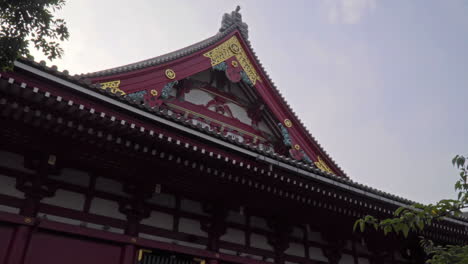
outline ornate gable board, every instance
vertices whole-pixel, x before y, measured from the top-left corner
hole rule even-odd
[[[168,57],[159,64],[154,65],[154,61],[146,61],[125,67],[136,70],[125,70],[121,67],[106,72],[112,72],[101,77],[98,73],[96,77],[89,76],[92,82],[100,84],[102,89],[108,90],[112,93],[126,97],[137,103],[143,103],[150,107],[159,107],[169,99],[174,92],[174,88],[180,86],[182,82],[194,74],[211,69],[225,72],[228,79],[234,83],[242,82],[246,84],[263,100],[267,107],[277,120],[277,129],[281,132],[284,144],[292,158],[307,163],[311,163],[322,170],[340,176],[347,177],[341,170],[327,155],[307,131],[286,103],[259,63],[247,39],[247,25],[243,23],[238,8],[230,14],[225,14],[220,32],[215,36],[192,46],[198,45],[202,47],[191,53],[187,50],[182,49],[172,57]]]

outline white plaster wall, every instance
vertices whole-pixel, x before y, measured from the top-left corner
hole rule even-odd
[[[96,182],[95,189],[97,190],[106,192],[122,196],[128,197],[129,195],[123,191],[123,187],[122,183],[112,179],[101,177],[97,177]]]
[[[296,243],[289,243],[289,247],[288,248],[285,252],[287,254],[295,256],[304,257],[305,257],[305,249],[304,245]]]
[[[91,213],[108,217],[120,219],[125,220],[126,216],[120,212],[119,211],[119,206],[117,202],[109,200],[107,200],[99,198],[93,198],[92,203],[91,201],[90,211]]]
[[[237,252],[232,250],[220,248],[219,251],[220,253],[232,255],[237,255]]]
[[[234,243],[245,245],[245,232],[241,230],[232,228],[228,228],[227,227],[226,232],[223,236],[220,237],[221,240]]]
[[[0,205],[0,211],[9,213],[18,214],[20,210],[21,209],[13,207],[2,205]]]
[[[370,262],[368,258],[364,258],[360,257],[358,259],[358,263],[361,264],[369,264]]]
[[[173,217],[172,215],[156,211],[151,211],[150,217],[142,220],[141,222],[142,224],[160,228],[167,229],[171,230],[173,226],[174,220],[173,222]]]
[[[59,175],[50,175],[50,177],[56,180],[73,184],[86,187],[89,186],[90,178],[89,174],[83,171],[78,170],[69,168],[64,168]]]
[[[34,171],[24,168],[24,160],[22,155],[17,154],[10,152],[4,151],[0,151],[0,166],[19,170],[27,172],[32,172]]]
[[[321,248],[313,247],[309,247],[309,255],[310,259],[314,260],[323,261],[328,261],[328,259],[324,256]]]
[[[354,257],[351,255],[347,254],[343,254],[339,262],[339,264],[354,264]]]
[[[186,199],[182,199],[181,202],[181,207],[182,211],[184,211],[198,214],[205,215],[207,214],[203,212],[201,203],[197,201]]]
[[[252,120],[249,118],[247,113],[246,109],[242,107],[237,104],[230,102],[226,103],[226,104],[230,109],[234,117],[238,119],[243,123],[249,125],[251,125]]]
[[[179,232],[196,235],[200,236],[207,237],[207,233],[202,230],[201,229],[201,225],[199,221],[192,219],[184,218],[180,218],[179,220],[179,224],[178,228]]]
[[[197,89],[193,89],[189,91],[191,92],[185,94],[185,101],[198,105],[205,105],[214,98],[212,95],[204,91]]]
[[[81,221],[74,219],[64,217],[60,216],[53,215],[41,213],[39,213],[38,216],[40,218],[46,219],[52,221],[68,224],[73,225],[80,225],[81,223]]]
[[[43,203],[57,206],[75,210],[82,211],[84,207],[85,200],[85,196],[82,194],[61,189],[58,189],[53,197],[48,197],[43,199]]]
[[[206,245],[204,245],[193,243],[182,241],[175,241],[175,244],[182,245],[180,246],[185,246],[195,248],[202,249],[206,249]]]
[[[16,186],[16,180],[15,178],[0,174],[0,192],[1,194],[15,197],[20,198],[24,198],[24,194],[20,191],[16,189],[15,184]]]
[[[157,236],[144,233],[139,233],[138,236],[139,237],[146,239],[159,241],[168,243],[172,243],[174,241],[173,239]]]
[[[230,222],[234,223],[245,224],[245,216],[240,214],[239,212],[235,211],[229,211],[227,217],[227,221]]]
[[[176,197],[173,195],[165,193],[161,193],[159,194],[155,194],[152,198],[148,200],[149,203],[159,205],[165,207],[174,208],[176,204]]]
[[[268,244],[268,242],[267,237],[259,234],[253,233],[252,233],[250,237],[250,246],[256,248],[268,250],[274,251],[273,250],[272,246]]]

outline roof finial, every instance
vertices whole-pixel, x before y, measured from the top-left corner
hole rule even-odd
[[[237,26],[237,27],[242,35],[247,41],[248,37],[248,28],[247,24],[242,21],[242,17],[239,11],[240,11],[240,6],[238,5],[235,10],[230,13],[231,14],[225,13],[223,16],[221,25],[220,32],[224,32],[232,27]]]

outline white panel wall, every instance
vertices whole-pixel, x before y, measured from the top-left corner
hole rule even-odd
[[[252,233],[250,237],[250,246],[253,247],[261,249],[270,250],[272,251],[273,249],[271,245],[269,245],[267,238],[268,237],[258,234]]]
[[[13,207],[2,205],[0,205],[0,211],[9,213],[18,214],[20,210],[21,209]]]
[[[119,212],[119,206],[117,202],[109,200],[107,200],[99,198],[93,198],[90,208],[90,213],[109,217],[114,218],[125,220],[126,216],[123,214]]]
[[[328,259],[324,256],[321,248],[311,247],[309,247],[309,255],[310,259],[314,260],[323,261],[328,261]]]
[[[284,252],[287,254],[295,256],[304,257],[305,257],[305,249],[304,245],[296,243],[290,243],[288,249]]]
[[[173,226],[174,220],[173,222],[173,217],[172,215],[156,211],[151,211],[151,213],[150,217],[142,220],[141,222],[142,224],[160,228],[167,229],[171,230]]]
[[[358,259],[358,263],[361,264],[370,264],[370,262],[368,258],[364,258],[360,257]]]
[[[343,254],[339,262],[339,264],[354,264],[354,257],[351,255],[347,254]]]
[[[238,119],[243,123],[249,125],[251,125],[252,120],[249,118],[247,113],[246,109],[242,107],[237,104],[230,102],[226,103],[226,104],[230,109],[234,117]]]
[[[185,94],[185,100],[194,104],[199,105],[205,105],[214,98],[212,95],[204,91],[196,89],[192,89],[189,93]]]
[[[16,180],[15,178],[0,174],[0,194],[11,196],[19,198],[24,198],[24,194],[20,191],[16,189],[15,184],[16,186]]]
[[[241,230],[232,228],[227,228],[226,233],[222,236],[220,238],[221,240],[229,242],[234,243],[245,245],[245,232]]]
[[[190,234],[206,237],[207,237],[207,233],[202,230],[201,231],[201,226],[199,221],[191,219],[185,218],[180,218],[179,221],[179,225],[178,230],[185,233]]]
[[[85,196],[82,194],[74,192],[66,191],[67,190],[58,189],[53,197],[44,198],[42,202],[44,203],[62,207],[75,210],[82,211],[84,207],[85,200]]]

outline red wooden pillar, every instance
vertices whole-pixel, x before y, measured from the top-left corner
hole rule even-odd
[[[39,155],[28,161],[29,161],[32,169],[36,170],[36,174],[29,178],[22,178],[17,181],[17,188],[24,193],[25,197],[24,203],[20,211],[21,215],[25,216],[24,220],[25,224],[30,224],[34,222],[39,210],[40,201],[45,197],[49,197],[55,194],[56,189],[45,184],[45,180],[49,172],[55,167],[56,157],[52,155]],[[9,247],[9,252],[6,259],[6,264],[20,264],[24,261],[34,228],[33,226],[27,225],[19,225],[16,230]]]

